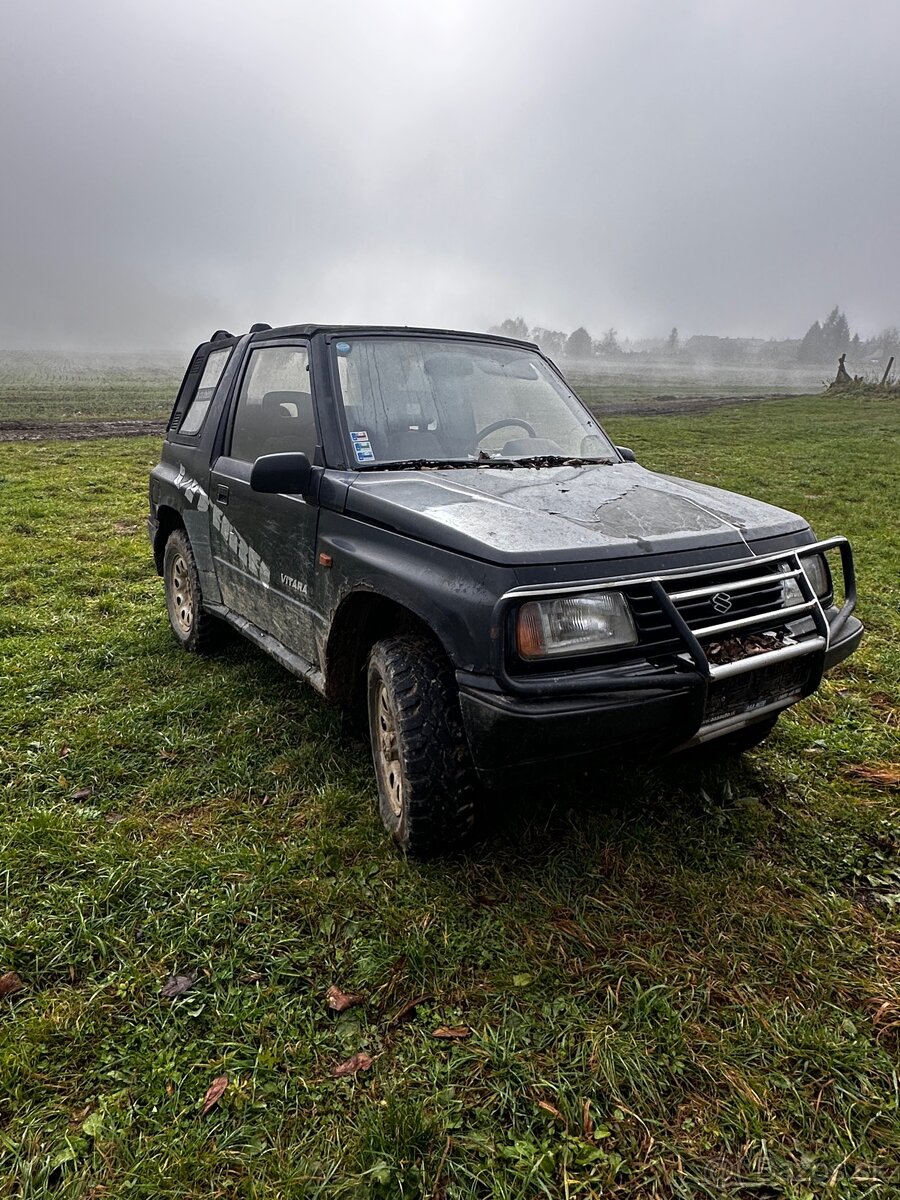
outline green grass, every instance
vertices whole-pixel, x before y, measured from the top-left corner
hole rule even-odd
[[[0,351],[0,423],[12,421],[60,422],[129,419],[164,419],[169,416],[189,354],[108,354],[16,353]],[[624,359],[586,365],[562,360],[560,365],[582,397],[602,413],[611,406],[659,397],[747,396],[798,392],[820,384],[820,372],[814,368],[775,368],[720,365],[713,370],[688,363],[657,363]]]
[[[164,353],[154,355],[36,354],[0,352],[0,423],[11,421],[33,421],[44,422],[131,419],[164,419],[169,416],[188,358]]]
[[[857,548],[867,641],[814,698],[789,714],[767,747],[731,765],[649,764],[503,803],[483,843],[465,859],[419,867],[394,858],[379,827],[365,746],[343,730],[339,714],[242,641],[206,661],[175,648],[144,534],[146,474],[157,453],[153,441],[0,445],[1,833],[0,971],[17,970],[26,986],[0,1001],[0,1196],[29,1197],[588,1197],[881,1198],[900,1190],[900,918],[900,794],[896,791],[900,697],[899,533],[894,508],[900,408],[889,399],[850,403],[829,398],[758,404],[697,417],[609,421],[611,433],[652,467],[747,491],[807,513],[819,533],[847,532]],[[174,1002],[158,996],[168,974],[200,968],[195,986]],[[337,1020],[325,1011],[329,984],[366,997]],[[332,1079],[332,1067],[362,1050],[374,1065],[354,1078]],[[208,1117],[198,1115],[208,1085],[225,1072],[230,1085]],[[430,1036],[439,1024],[470,1026],[470,1038],[450,1043]],[[407,1000],[426,997],[404,1021],[391,1020]]]
[[[635,361],[627,358],[586,363],[561,359],[559,365],[572,385],[583,399],[603,412],[608,405],[664,397],[672,399],[687,397],[725,396],[732,397],[799,393],[816,390],[822,385],[822,371],[815,367],[718,364],[714,366],[687,362],[655,362],[639,358]]]

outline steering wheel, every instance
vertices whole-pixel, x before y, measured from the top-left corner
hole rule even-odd
[[[534,427],[524,420],[517,418],[506,418],[492,422],[481,430],[476,435],[476,444],[481,442],[485,437],[499,429],[508,426],[515,426],[523,429],[532,439],[537,436]]]

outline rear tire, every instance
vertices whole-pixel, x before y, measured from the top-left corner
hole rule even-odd
[[[396,846],[410,858],[425,859],[450,852],[469,841],[474,826],[475,776],[463,727],[455,681],[451,668],[439,647],[425,636],[405,634],[389,637],[375,644],[368,658],[367,701],[370,737],[382,819]]]
[[[166,542],[163,561],[163,570],[168,616],[176,638],[184,650],[196,653],[211,652],[221,641],[224,628],[221,622],[203,608],[199,575],[188,537],[184,530],[178,528],[170,534]]]

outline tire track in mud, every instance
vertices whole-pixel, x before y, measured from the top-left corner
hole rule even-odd
[[[104,438],[124,438],[156,435],[162,438],[167,422],[161,419],[149,420],[131,419],[125,420],[40,421],[0,419],[0,442],[32,442],[50,440],[77,441]],[[724,407],[767,401],[792,399],[794,394],[775,393],[743,396],[718,395],[714,396],[679,397],[661,395],[653,398],[620,400],[614,399],[587,402],[587,406],[601,419],[606,416],[646,416],[700,414]]]
[[[0,420],[0,442],[32,442],[53,440],[76,441],[104,438],[123,438],[155,435],[161,438],[166,428],[166,420],[97,420],[46,422],[19,420]]]
[[[644,399],[622,400],[611,399],[588,402],[588,406],[600,417],[625,415],[632,416],[685,415],[695,413],[700,414],[724,407],[735,406],[762,401],[791,400],[810,393],[768,393],[742,396],[725,395],[686,397],[663,395]]]

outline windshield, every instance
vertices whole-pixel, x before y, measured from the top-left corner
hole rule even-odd
[[[360,337],[334,342],[343,405],[354,463],[361,467],[393,463],[508,464],[512,460],[590,459],[617,461],[618,457],[609,440],[578,399],[538,354],[522,349],[468,341],[415,338]]]

